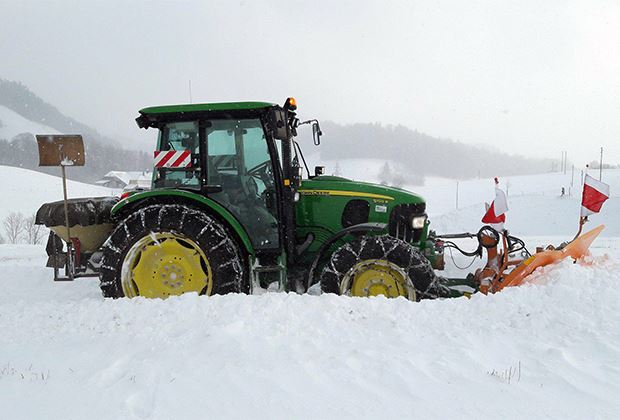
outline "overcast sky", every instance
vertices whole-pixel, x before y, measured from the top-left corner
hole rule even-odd
[[[19,81],[67,114],[129,144],[145,145],[146,132],[138,130],[133,121],[142,106],[189,102],[188,82],[191,78],[193,102],[256,100],[282,102],[288,95],[297,97],[301,117],[312,117],[344,123],[361,122],[399,123],[432,135],[474,144],[485,144],[523,155],[560,158],[561,150],[568,150],[569,158],[579,165],[598,158],[600,145],[604,147],[609,161],[620,163],[620,1],[612,1],[370,1],[129,1],[0,1],[0,78]]]

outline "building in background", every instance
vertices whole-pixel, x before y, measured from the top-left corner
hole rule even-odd
[[[140,189],[150,189],[151,183],[152,173],[147,171],[142,172],[138,171],[110,171],[101,179],[94,184],[110,188],[127,190]]]

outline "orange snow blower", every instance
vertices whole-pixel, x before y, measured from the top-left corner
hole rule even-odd
[[[586,233],[579,235],[569,243],[565,243],[556,248],[551,245],[537,248],[536,253],[530,254],[521,239],[510,235],[507,231],[499,232],[490,226],[483,226],[476,235],[468,233],[443,235],[439,236],[437,245],[443,248],[454,248],[464,255],[474,257],[482,257],[482,251],[486,249],[487,259],[485,266],[470,274],[465,281],[454,279],[447,279],[446,286],[451,289],[466,286],[470,287],[485,294],[498,292],[507,287],[518,286],[524,283],[527,277],[537,269],[570,257],[575,261],[589,254],[589,247],[605,227],[603,224]],[[448,239],[467,238],[474,238],[478,238],[479,248],[472,252],[464,251]],[[455,296],[464,294],[459,291]]]
[[[501,291],[504,287],[517,286],[521,285],[524,281],[536,268],[545,266],[559,261],[569,257],[575,261],[585,256],[589,255],[589,247],[605,227],[603,224],[586,233],[578,236],[572,241],[563,247],[556,249],[551,246],[547,247],[546,250],[541,250],[518,264],[514,269],[507,274],[500,276],[495,276],[491,283],[491,292]],[[507,269],[512,261],[508,261],[506,256],[502,258],[502,274]]]

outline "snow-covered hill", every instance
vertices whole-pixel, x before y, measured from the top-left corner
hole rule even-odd
[[[0,139],[10,140],[16,135],[25,133],[36,134],[57,134],[59,132],[45,125],[28,120],[5,106],[0,105]]]
[[[26,169],[4,166],[0,166],[0,196],[2,200],[0,207],[0,222],[11,212],[20,212],[27,216],[33,215],[42,203],[61,200],[63,192],[61,178]],[[68,180],[67,185],[69,198],[100,196],[110,196],[116,194],[116,190]],[[72,170],[68,167],[67,171]]]

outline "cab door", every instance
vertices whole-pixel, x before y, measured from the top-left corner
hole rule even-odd
[[[256,250],[267,250],[279,248],[280,242],[275,201],[270,199],[276,195],[274,170],[263,127],[259,118],[253,119],[232,119],[210,120],[206,132],[206,149],[207,181],[208,185],[220,185],[223,191],[216,193],[210,193],[209,197],[225,207],[239,220],[246,230]]]

